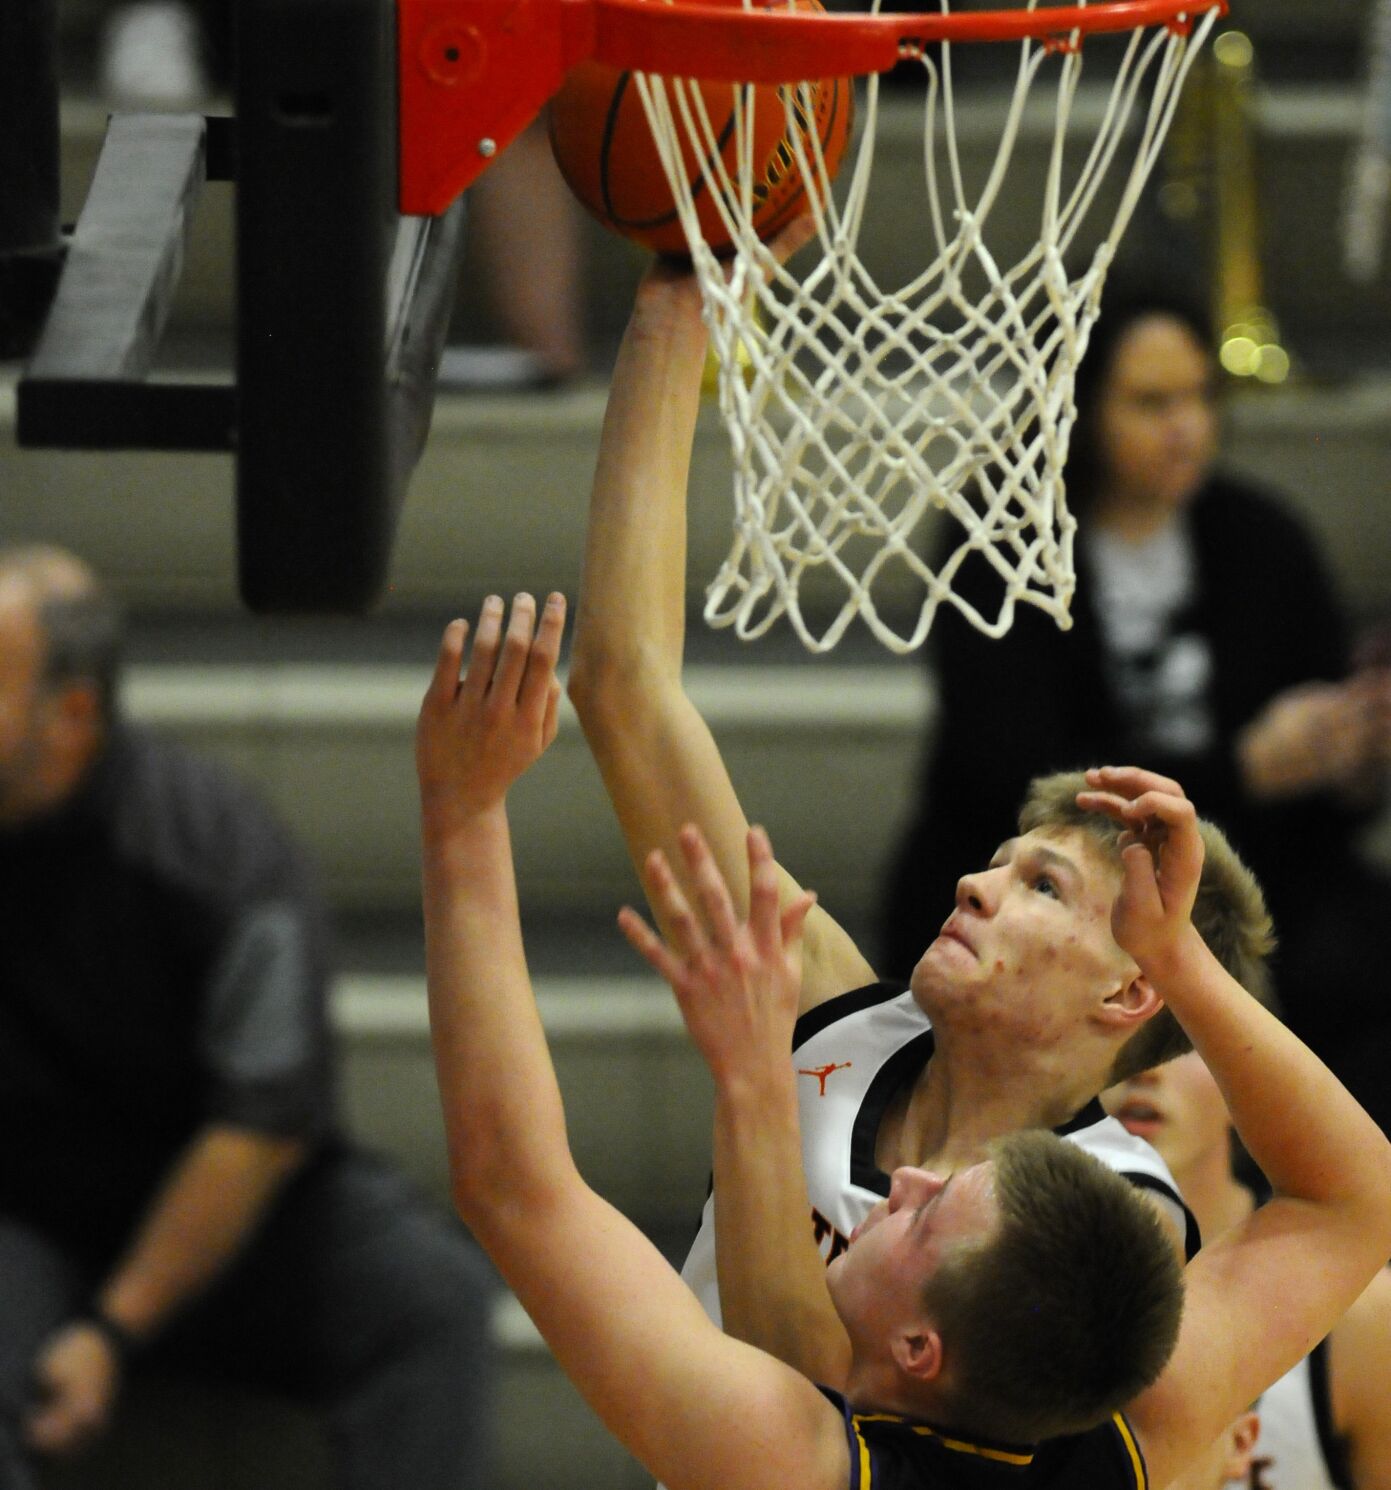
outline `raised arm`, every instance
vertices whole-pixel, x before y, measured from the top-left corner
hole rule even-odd
[[[682,670],[686,615],[686,494],[706,340],[695,277],[659,261],[643,280],[615,369],[591,500],[582,596],[577,617],[569,689],[638,870],[655,847],[684,875],[676,841],[682,824],[700,821],[741,915],[748,910],[747,820],[711,733],[683,689]],[[831,916],[817,910],[807,924],[803,1008],[874,979],[869,965]],[[779,251],[791,253],[805,231],[797,226],[780,240]],[[795,903],[800,889],[785,873],[781,879],[784,904]]]
[[[803,1171],[795,1074],[787,1055],[797,1014],[802,926],[813,902],[809,893],[780,908],[778,872],[763,829],[748,831],[747,866],[751,902],[747,925],[742,923],[708,845],[697,829],[688,825],[680,835],[681,859],[703,914],[695,915],[663,853],[654,851],[644,869],[648,897],[667,929],[673,948],[665,946],[633,911],[625,909],[620,922],[633,945],[672,986],[690,1034],[706,1061],[715,1083],[714,1161],[716,1258],[723,1328],[824,1385],[845,1387],[851,1346],[826,1287],[826,1267],[809,1224],[810,1205]]]
[[[508,786],[542,753],[555,733],[556,673],[564,603],[553,595],[532,643],[534,604],[519,596],[503,640],[501,601],[485,602],[466,676],[459,682],[466,626],[457,620],[447,630],[417,729],[417,764],[421,790],[427,969],[432,1033],[456,1206],[539,1328],[559,1362],[605,1423],[635,1456],[674,1490],[741,1490],[780,1484],[839,1490],[849,1482],[849,1451],[840,1414],[804,1377],[718,1331],[668,1264],[634,1226],[584,1184],[570,1153],[559,1092],[530,985],[522,945],[505,802]]]
[[[1269,1203],[1202,1251],[1187,1270],[1184,1318],[1178,1345],[1162,1379],[1133,1405],[1131,1416],[1144,1447],[1153,1484],[1165,1484],[1227,1421],[1312,1349],[1356,1299],[1391,1252],[1391,1144],[1325,1065],[1228,975],[1191,925],[1190,916],[1203,854],[1193,809],[1176,783],[1136,769],[1108,769],[1087,774],[1094,790],[1078,797],[1081,805],[1112,814],[1131,831],[1123,851],[1125,881],[1114,912],[1115,936],[1162,995],[1219,1083],[1239,1134],[1276,1192]]]

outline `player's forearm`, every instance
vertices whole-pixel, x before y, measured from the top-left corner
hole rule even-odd
[[[1145,969],[1219,1083],[1243,1142],[1278,1194],[1343,1212],[1366,1237],[1372,1253],[1391,1249],[1391,1147],[1374,1122],[1316,1055],[1232,979],[1192,928],[1162,961]]]
[[[588,685],[597,687],[616,670],[621,678],[638,658],[679,675],[684,635],[686,603],[686,494],[706,339],[694,282],[658,273],[644,283],[619,354],[606,413],[592,495],[582,589],[572,649],[571,692],[583,714]]]
[[[302,1162],[306,1148],[301,1140],[281,1139],[227,1127],[213,1127],[198,1136],[181,1157],[146,1216],[126,1254],[100,1290],[96,1302],[103,1313],[139,1341],[153,1336],[180,1308],[203,1292],[241,1250],[285,1181]]]
[[[802,1170],[797,1103],[786,1060],[781,1073],[760,1083],[722,1083],[716,1095],[714,1152],[716,1249],[722,1318],[726,1333],[761,1348],[820,1384],[838,1388],[844,1385],[850,1359],[849,1341],[826,1288],[825,1266],[811,1227],[811,1207]]]
[[[427,974],[431,1034],[447,1139],[453,1194],[462,1215],[478,1229],[509,1206],[525,1207],[531,1194],[571,1166],[559,1093],[531,987],[523,949],[508,823],[503,806],[469,816],[426,804],[423,821],[423,880]]]

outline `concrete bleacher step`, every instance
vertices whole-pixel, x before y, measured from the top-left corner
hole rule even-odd
[[[414,665],[283,662],[133,666],[124,695],[129,714],[227,762],[256,784],[311,852],[334,904],[348,912],[412,911],[419,903],[418,833],[412,746],[414,723],[432,657],[423,645]],[[931,699],[925,672],[917,666],[852,668],[817,662],[781,667],[699,665],[688,670],[690,693],[717,736],[749,815],[768,826],[784,862],[846,920],[861,921],[869,912],[884,860],[908,807]],[[528,919],[570,914],[608,920],[639,891],[616,822],[569,702],[562,706],[559,737],[541,766],[517,784],[511,806],[523,903]]]
[[[595,1189],[654,1236],[673,1239],[693,1235],[709,1177],[712,1110],[709,1078],[686,1034],[669,989],[634,960],[630,974],[536,977],[537,997],[566,1107],[570,1139],[580,1170]],[[423,976],[349,974],[337,981],[332,1004],[333,1024],[340,1052],[343,1111],[349,1131],[389,1155],[442,1204],[448,1203],[444,1137],[430,1045]]]
[[[1232,20],[1255,37],[1258,82],[1252,100],[1261,250],[1269,300],[1295,342],[1352,335],[1364,352],[1375,347],[1367,332],[1391,328],[1391,265],[1369,289],[1330,272],[1348,156],[1362,122],[1365,64],[1349,64],[1364,35],[1365,0],[1312,10],[1301,0],[1279,6],[1249,4]],[[884,90],[876,132],[875,170],[862,240],[867,264],[878,283],[907,283],[921,271],[927,222],[922,178],[923,89],[911,84]],[[174,327],[228,330],[233,322],[231,262],[234,187],[212,182],[197,209]],[[959,86],[952,106],[965,181],[983,181],[999,145],[1015,66],[1013,48],[958,57]],[[1035,187],[1045,179],[1052,125],[1048,109],[1032,105],[1023,116],[1009,192],[990,215],[989,240],[998,263],[1015,262],[1039,233]],[[584,219],[585,300],[590,332],[598,346],[612,345],[621,329],[645,255]],[[63,103],[62,212],[71,221],[80,210],[105,130],[107,109],[94,99],[70,95]],[[1105,103],[1106,88],[1084,80],[1073,112],[1069,148],[1080,162]],[[460,326],[488,325],[488,287],[469,274],[461,286]],[[1312,66],[1302,78],[1284,59],[1317,57],[1319,38],[1337,41],[1335,68]],[[1108,182],[1098,204],[1113,202],[1119,186]],[[231,112],[229,101],[211,104],[211,112]],[[1267,53],[1275,64],[1260,81]]]
[[[551,395],[443,396],[437,402],[432,435],[406,500],[380,616],[426,613],[440,619],[473,606],[489,589],[578,592],[588,499],[607,388],[594,382]],[[0,542],[46,538],[90,556],[136,613],[173,619],[237,610],[232,464],[226,456],[19,450],[14,443],[14,384],[0,376]],[[1319,535],[1352,608],[1362,614],[1391,608],[1391,525],[1384,520],[1386,493],[1391,490],[1391,374],[1368,374],[1342,385],[1303,384],[1237,394],[1229,405],[1225,451],[1229,464],[1284,491]],[[732,476],[727,436],[713,409],[707,409],[697,433],[689,496],[688,602],[694,616],[730,544]],[[920,594],[899,572],[875,596],[891,619],[915,610]],[[731,640],[727,655],[742,655]]]

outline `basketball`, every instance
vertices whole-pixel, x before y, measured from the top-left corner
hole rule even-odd
[[[583,205],[606,227],[664,255],[686,255],[687,241],[632,72],[588,61],[571,70],[550,108],[551,145],[563,176]],[[834,178],[851,131],[854,89],[847,79],[828,79],[810,86],[742,85],[706,80],[697,83],[726,172],[737,183],[736,96],[745,91],[751,98],[754,187],[753,227],[764,240],[774,235],[803,209],[807,196],[790,133],[801,132],[807,157],[814,161],[813,132],[819,140],[828,175]],[[704,239],[717,254],[730,248],[730,235],[713,194],[718,178],[714,160],[701,155],[682,129],[682,151]],[[821,10],[818,0],[796,0],[799,8]],[[784,8],[774,0],[761,0],[765,9]]]

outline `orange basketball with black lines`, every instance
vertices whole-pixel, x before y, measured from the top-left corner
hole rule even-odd
[[[550,139],[561,173],[579,200],[605,226],[664,255],[686,255],[690,250],[632,73],[588,61],[572,69],[550,107]],[[698,83],[721,160],[737,192],[738,172],[735,119],[736,94],[751,91],[755,204],[752,223],[761,238],[769,239],[806,207],[806,193],[791,136],[800,130],[809,164],[815,161],[814,133],[820,144],[829,177],[835,175],[850,135],[853,119],[853,85],[848,79],[829,79],[809,86],[745,85],[705,80]],[[730,249],[730,236],[715,196],[720,177],[711,151],[703,157],[678,123],[684,161],[704,239],[716,253]],[[798,9],[822,10],[818,0],[797,0]],[[763,0],[763,9],[784,9],[781,0]]]

